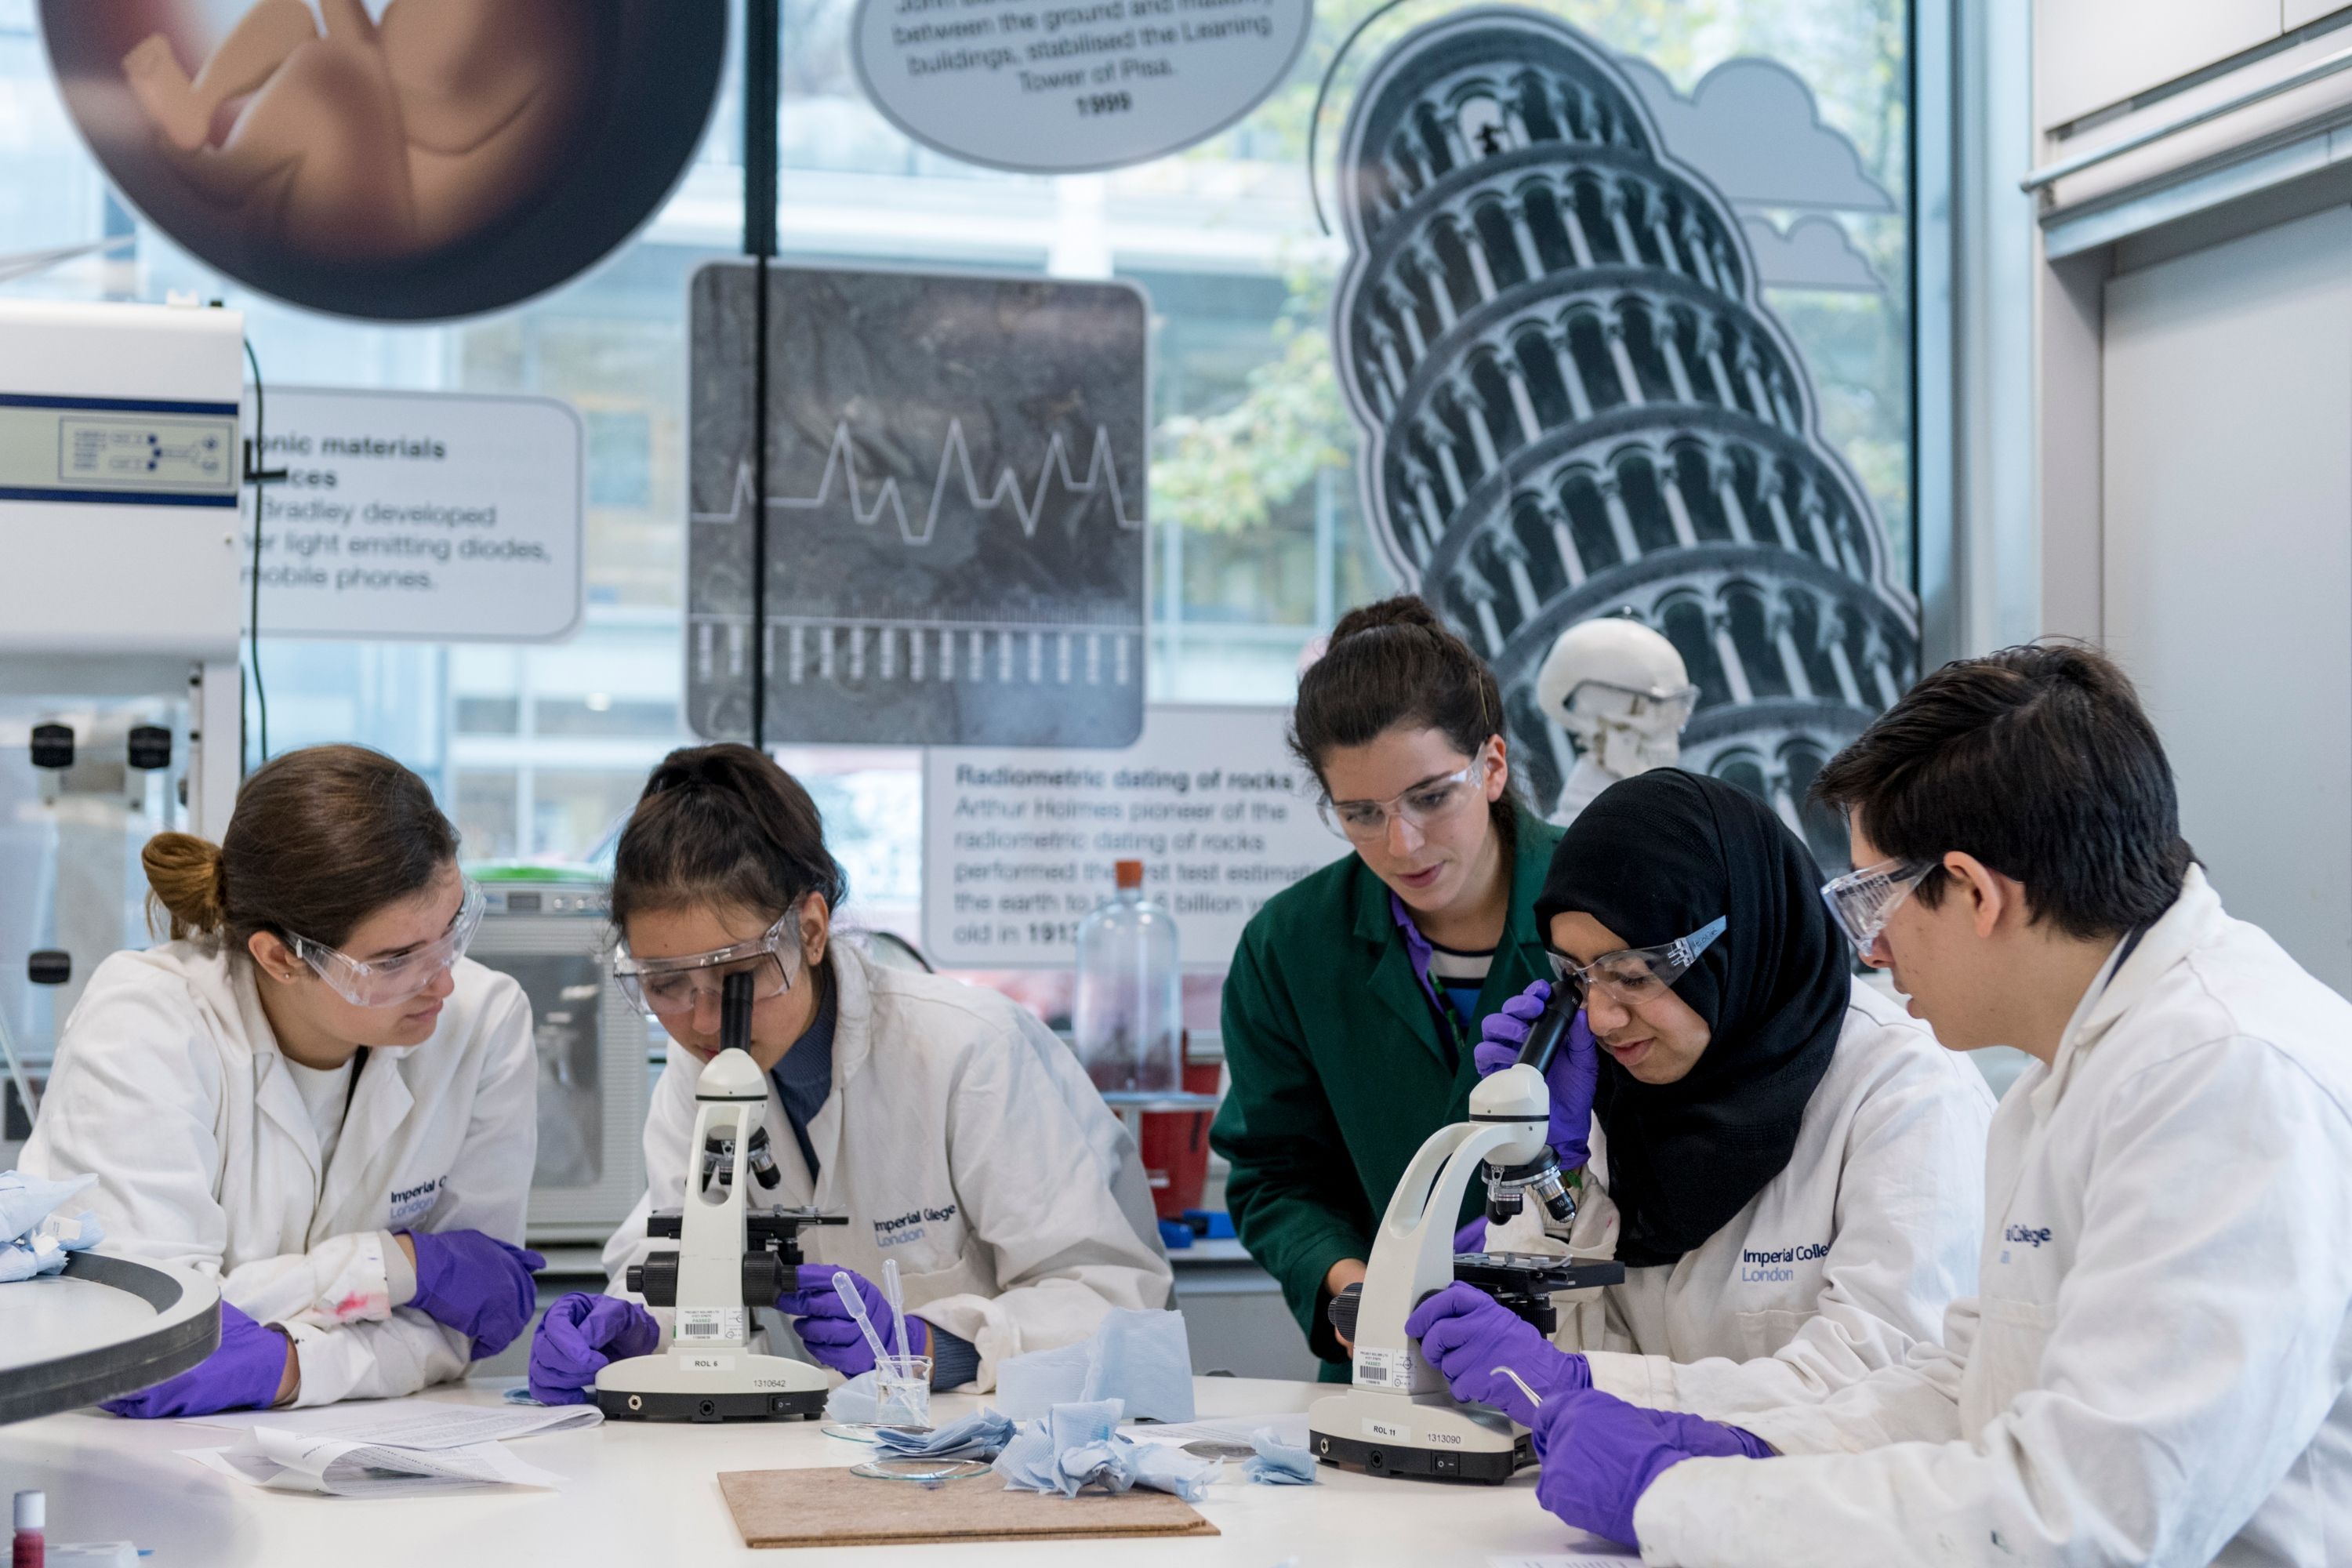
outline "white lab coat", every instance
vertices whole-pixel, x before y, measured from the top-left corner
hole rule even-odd
[[[1595,1387],[1639,1404],[1721,1417],[1824,1396],[1881,1368],[1899,1365],[1915,1344],[1936,1338],[1949,1303],[1974,1291],[1983,1197],[1982,1149],[1994,1102],[1979,1072],[1880,992],[1856,982],[1831,1063],[1806,1106],[1790,1162],[1729,1223],[1671,1265],[1630,1269],[1623,1285],[1555,1299],[1562,1316],[1556,1343],[1588,1354]],[[1620,1215],[1607,1195],[1607,1140],[1594,1122],[1591,1175],[1566,1247],[1538,1234],[1527,1216],[1495,1231],[1495,1246],[1612,1258]]]
[[[2228,917],[2200,871],[2191,869],[2179,899],[2077,1009],[2050,1065],[2035,1063],[2004,1097],[1990,1132],[1981,1295],[1953,1305],[1943,1342],[1822,1403],[1761,1413],[1740,1422],[1791,1457],[1767,1461],[1698,1459],[1674,1466],[1651,1486],[1634,1514],[1646,1562],[1688,1564],[2036,1564],[2331,1565],[2352,1563],[2352,1005],[2302,971],[2263,931]]]
[[[820,1169],[813,1182],[771,1078],[763,1122],[782,1181],[775,1189],[754,1189],[757,1202],[846,1215],[849,1224],[802,1231],[806,1258],[855,1270],[879,1283],[885,1257],[898,1258],[905,1302],[931,1324],[975,1344],[982,1359],[976,1388],[992,1389],[999,1360],[1086,1339],[1111,1309],[1160,1309],[1169,1304],[1172,1273],[1159,1246],[1131,1136],[1103,1103],[1072,1053],[1033,1015],[999,994],[946,978],[880,966],[846,942],[829,948],[836,1000],[832,1091],[806,1130]],[[700,1061],[675,1048],[655,1089],[644,1139],[650,1189],[604,1252],[612,1294],[625,1295],[626,1268],[657,1246],[645,1237],[648,1212],[682,1205]]]
[[[530,1004],[513,979],[463,960],[433,1036],[416,1047],[370,1050],[331,1160],[320,1173],[317,1131],[260,1006],[250,961],[207,942],[174,942],[149,951],[116,952],[99,966],[68,1022],[23,1168],[51,1178],[90,1173],[100,1180],[82,1198],[102,1218],[108,1251],[192,1265],[217,1273],[223,1298],[261,1322],[285,1322],[300,1352],[300,1405],[400,1394],[465,1374],[471,1354],[467,1338],[394,1300],[394,1275],[414,1287],[389,1232],[473,1229],[520,1245],[536,1149],[535,1066]]]

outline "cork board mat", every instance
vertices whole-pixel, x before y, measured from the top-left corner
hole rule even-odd
[[[1086,1493],[1076,1499],[1008,1489],[992,1475],[929,1486],[853,1476],[846,1468],[720,1472],[719,1484],[747,1548],[788,1548],[984,1541],[1217,1536],[1218,1529],[1181,1499],[1140,1487],[1123,1494]]]

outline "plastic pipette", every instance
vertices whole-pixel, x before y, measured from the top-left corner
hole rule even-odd
[[[894,1320],[894,1337],[897,1348],[896,1375],[901,1378],[911,1377],[912,1372],[900,1272],[896,1257],[885,1258],[883,1285],[886,1298]]]
[[[849,1274],[845,1270],[837,1270],[833,1277],[833,1285],[868,1343],[877,1366],[888,1363],[890,1356],[871,1320]]]

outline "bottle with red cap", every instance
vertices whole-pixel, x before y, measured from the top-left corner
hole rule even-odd
[[[1078,929],[1074,1033],[1076,1048],[1094,1084],[1104,1092],[1174,1093],[1181,1087],[1181,983],[1176,923],[1167,907],[1144,894],[1144,863],[1130,858],[1115,863],[1116,892],[1089,913]]]

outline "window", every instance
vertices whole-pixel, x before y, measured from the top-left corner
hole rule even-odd
[[[586,619],[571,641],[547,646],[301,643],[262,637],[275,746],[351,739],[383,747],[428,774],[459,819],[471,854],[583,861],[597,853],[660,755],[694,739],[680,727],[687,280],[697,267],[740,248],[740,69],[731,68],[698,159],[657,218],[603,267],[519,309],[484,319],[416,327],[358,323],[290,310],[238,289],[161,238],[113,201],[50,88],[32,0],[0,0],[0,230],[10,251],[122,239],[10,288],[63,297],[158,299],[178,289],[236,304],[272,382],[550,395],[578,407],[587,434]],[[1054,180],[978,170],[910,143],[865,101],[846,55],[852,0],[784,0],[780,229],[786,259],[1118,276],[1150,291],[1153,332],[1150,692],[1155,700],[1286,701],[1302,652],[1343,610],[1395,586],[1360,513],[1356,434],[1333,368],[1328,323],[1343,246],[1318,227],[1305,170],[1310,109],[1334,50],[1376,0],[1326,0],[1292,79],[1235,128],[1150,166]],[[1911,547],[1906,0],[1629,0],[1605,6],[1544,5],[1688,92],[1715,67],[1744,54],[1780,59],[1812,87],[1822,121],[1853,142],[1894,211],[1742,210],[1751,231],[1830,224],[1853,265],[1837,288],[1768,283],[1767,299],[1811,368],[1824,434],[1859,477],[1903,562]],[[1702,539],[1729,538],[1728,505],[1768,515],[1757,473],[1713,473],[1697,452],[1598,454],[1549,495],[1524,497],[1510,524],[1537,590],[1549,592],[1572,554],[1587,571],[1673,542],[1660,520],[1681,514]],[[1711,700],[1727,695],[1734,664],[1765,690],[1850,687],[1878,701],[1891,666],[1869,629],[1812,601],[1718,596],[1677,603],[1667,628]],[[919,800],[912,753],[797,752],[861,900],[909,926],[919,885]],[[1542,420],[1627,398],[1601,320],[1588,310],[1481,367],[1489,443],[1521,441],[1507,388],[1521,384]],[[1447,8],[1412,0],[1376,19],[1339,67],[1317,149],[1325,180],[1345,108],[1384,46]],[[1669,313],[1639,316],[1618,342],[1635,384],[1654,394],[1697,354],[1696,326]],[[1479,137],[1512,138],[1530,110],[1490,94],[1465,101],[1459,121]],[[1566,209],[1530,203],[1528,244],[1555,263],[1571,248]],[[1817,757],[1739,764],[1793,783]],[[1617,246],[1597,192],[1580,226]],[[1509,219],[1499,208],[1475,217],[1499,253]],[[1403,454],[1441,487],[1440,458]],[[1445,409],[1464,437],[1475,410]]]

